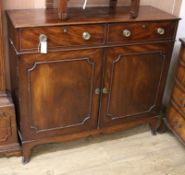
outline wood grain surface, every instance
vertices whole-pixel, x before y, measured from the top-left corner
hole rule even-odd
[[[174,83],[171,97],[170,102],[170,104],[168,108],[167,116],[167,120],[169,124],[170,129],[172,129],[176,136],[181,139],[181,140],[185,145],[185,75],[184,77],[185,71],[185,49],[184,40],[181,40],[182,43],[179,58],[178,62],[179,61],[178,65],[176,69],[176,75]]]
[[[4,35],[3,30],[4,32],[3,25],[3,21],[2,2],[0,2],[0,92],[3,91],[5,91],[5,59],[4,61],[5,57],[4,52],[5,54],[4,48],[5,50],[4,43],[4,37],[3,33]]]
[[[8,20],[10,35],[10,43],[12,90],[19,114],[19,119],[23,152],[24,162],[29,162],[32,148],[40,144],[55,142],[66,141],[103,133],[111,133],[122,129],[124,130],[145,123],[149,123],[153,133],[155,134],[158,128],[160,121],[160,111],[162,103],[162,98],[166,79],[172,52],[177,26],[179,19],[175,16],[157,9],[150,6],[142,6],[138,18],[134,19],[130,18],[128,7],[118,7],[115,13],[110,13],[109,7],[90,8],[85,12],[79,8],[71,9],[69,20],[59,20],[56,9],[45,10],[43,9],[21,10],[12,10],[8,11]],[[40,34],[45,34],[48,38],[48,54],[39,54],[36,48],[39,44],[39,38]],[[131,33],[126,41],[124,35],[120,35],[124,30],[123,26],[127,26]],[[83,36],[84,32],[89,33],[90,37],[86,40]],[[161,34],[158,29],[165,30]],[[15,72],[15,66],[19,67]]]
[[[178,15],[179,13],[181,2],[183,0],[164,0],[159,3],[155,0],[141,0],[141,4],[144,5],[151,5],[158,8],[174,14]],[[44,8],[45,6],[45,0],[34,0],[30,1],[24,0],[14,0],[12,3],[12,0],[8,0],[4,1],[5,8],[9,9],[32,8]],[[109,0],[88,0],[88,6],[104,6],[109,4]],[[70,0],[69,2],[69,6],[81,6],[81,8],[84,1],[82,0]],[[118,5],[129,5],[130,1],[131,0],[119,0],[118,3]]]

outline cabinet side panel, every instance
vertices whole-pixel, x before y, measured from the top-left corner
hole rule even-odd
[[[5,89],[5,70],[4,66],[5,68],[4,57],[4,44],[3,40],[4,42],[3,37],[3,28],[2,23],[3,25],[2,18],[2,4],[1,4],[2,2],[0,1],[0,91],[4,91]]]

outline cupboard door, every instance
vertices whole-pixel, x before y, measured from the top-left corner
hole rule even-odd
[[[115,124],[140,117],[154,116],[159,115],[162,98],[162,93],[164,89],[164,83],[165,81],[171,53],[169,53],[166,51],[172,47],[169,45],[152,45],[141,45],[118,47],[107,49],[106,56],[104,73],[103,88],[102,107],[101,116],[102,114],[101,122],[101,126],[111,125],[115,123]]]
[[[24,56],[19,59],[20,73],[19,71],[20,79],[20,112],[21,128],[23,131],[23,139],[29,139],[53,136],[72,133],[93,129],[97,127],[97,118],[99,102],[99,95],[95,93],[97,88],[100,87],[100,80],[101,76],[100,74],[102,62],[102,50],[96,49],[80,51],[67,51],[45,54],[47,55],[41,55],[37,54]]]

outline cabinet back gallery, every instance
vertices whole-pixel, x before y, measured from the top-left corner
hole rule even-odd
[[[31,150],[36,145],[47,143],[65,141],[102,133],[108,133],[129,128],[146,123],[149,123],[154,133],[159,126],[163,92],[170,62],[179,18],[149,6],[141,6],[139,16],[135,19],[131,19],[127,7],[117,7],[115,13],[111,14],[108,7],[95,7],[89,8],[84,11],[78,8],[73,8],[68,10],[69,19],[60,21],[56,9],[9,10],[7,14],[8,18],[11,73],[12,94],[16,105],[18,116],[19,132],[22,144],[24,162],[29,161]],[[47,43],[48,47],[47,54],[40,54],[41,37]]]

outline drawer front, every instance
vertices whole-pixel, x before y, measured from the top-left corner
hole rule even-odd
[[[52,27],[48,27],[30,28],[22,29],[20,33],[20,50],[34,49],[38,48],[39,44],[39,37],[42,33],[43,34],[47,36],[48,47],[50,48],[59,47],[80,46],[78,45],[94,45],[103,44],[105,40],[105,26],[103,25],[83,25],[85,26],[79,25],[81,26],[68,26]]]
[[[178,110],[171,106],[168,112],[168,121],[172,129],[185,141],[185,121],[183,117],[182,117],[178,111]]]
[[[109,43],[113,43],[128,42],[128,41],[132,42],[140,40],[151,40],[170,39],[175,38],[176,30],[176,22],[172,22],[170,21],[168,22],[139,22],[129,23],[113,24],[109,25],[109,29],[108,40]]]
[[[174,88],[172,95],[172,99],[174,103],[178,106],[181,111],[185,114],[185,92],[180,86],[179,84],[178,86],[178,82],[177,84]]]

